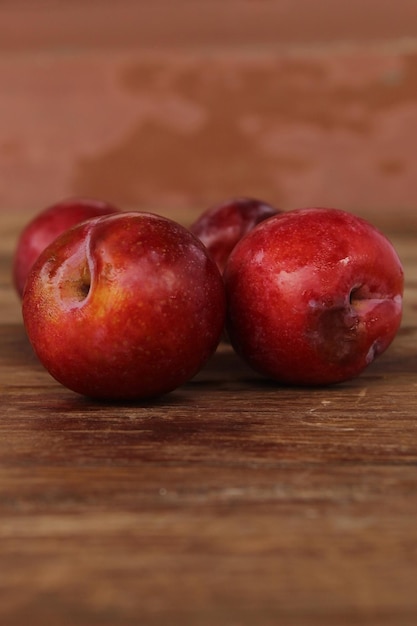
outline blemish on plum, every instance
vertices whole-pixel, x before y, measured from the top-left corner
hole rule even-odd
[[[91,276],[87,263],[83,268],[82,273],[75,279],[69,279],[63,282],[60,287],[61,298],[73,302],[83,302],[88,297],[91,286]]]

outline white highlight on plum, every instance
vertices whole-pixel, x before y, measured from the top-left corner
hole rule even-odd
[[[399,294],[395,296],[394,295],[393,302],[398,309],[400,309],[402,306],[402,302],[403,300],[402,295]]]
[[[255,253],[252,259],[252,262],[257,265],[262,265],[265,254],[263,250],[259,250],[256,254]]]
[[[308,300],[308,304],[309,308],[314,309],[323,308],[323,304],[322,301],[313,299]]]
[[[365,358],[365,361],[368,365],[374,360],[378,353],[379,344],[378,340],[375,340],[370,347],[367,354]]]
[[[305,266],[293,271],[289,272],[285,270],[281,270],[276,277],[276,282],[279,288],[283,288],[287,290],[292,289],[296,290],[299,289],[300,285],[312,285],[314,282],[314,268],[309,266]]]

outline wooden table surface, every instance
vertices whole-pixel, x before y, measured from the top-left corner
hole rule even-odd
[[[309,390],[290,389],[269,384],[242,365],[227,346],[222,346],[207,367],[191,382],[157,402],[146,405],[106,405],[85,400],[55,383],[34,359],[21,322],[20,306],[10,284],[10,258],[23,215],[0,217],[0,623],[4,626],[97,626],[261,626],[266,625],[317,626],[414,626],[417,622],[417,258],[416,237],[393,237],[407,274],[403,325],[392,347],[358,379],[332,388]]]

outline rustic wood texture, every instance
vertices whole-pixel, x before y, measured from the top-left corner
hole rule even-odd
[[[10,283],[10,257],[24,216],[0,216],[0,469],[0,622],[6,626],[68,626],[168,626],[412,626],[416,625],[417,511],[417,252],[414,239],[396,236],[393,240],[404,263],[407,283],[403,327],[391,348],[358,379],[327,389],[301,390],[275,386],[246,369],[225,344],[195,379],[156,403],[107,405],[85,400],[54,382],[33,357],[21,322],[19,304]]]
[[[254,195],[285,209],[317,204],[354,210],[386,229],[417,232],[416,192],[417,164],[417,3],[413,0],[351,0],[345,3],[328,0],[127,0],[94,2],[53,0],[4,0],[0,5],[0,210],[38,210],[55,201],[73,194],[98,196],[127,208],[198,212],[210,205],[233,195]]]

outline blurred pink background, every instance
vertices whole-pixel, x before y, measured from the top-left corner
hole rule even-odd
[[[0,7],[0,211],[36,211],[71,194],[93,196],[112,201],[124,209],[150,209],[190,221],[207,206],[236,195],[256,196],[285,209],[311,205],[337,206],[363,215],[386,230],[417,232],[417,6],[416,0],[351,0],[347,3],[327,0],[159,0],[43,1],[3,0]]]

